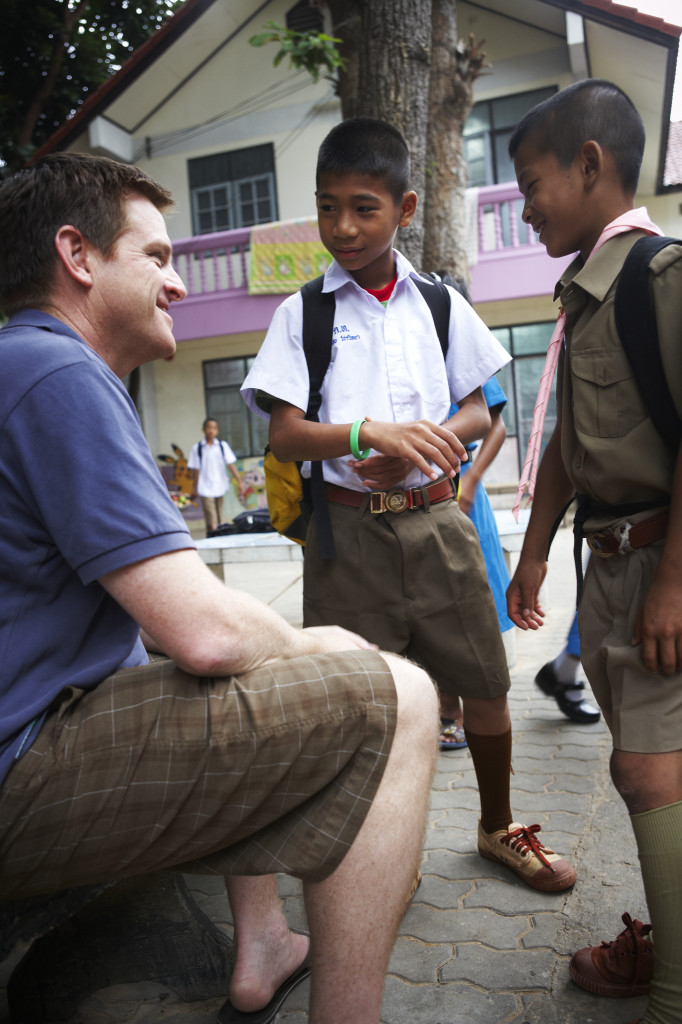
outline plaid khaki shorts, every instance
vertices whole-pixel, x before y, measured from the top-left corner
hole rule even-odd
[[[115,674],[90,692],[67,688],[56,701],[31,748],[17,761],[0,789],[0,898],[27,896],[181,866],[187,870],[239,875],[281,872],[319,881],[335,870],[359,831],[379,785],[394,735],[397,703],[392,673],[378,652],[355,651],[284,660],[230,679],[193,678],[166,659]]]

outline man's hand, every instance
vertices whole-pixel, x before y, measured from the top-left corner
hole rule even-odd
[[[657,577],[651,586],[638,613],[632,642],[633,646],[642,645],[642,659],[645,667],[650,673],[668,675],[682,671],[682,582],[661,580]]]
[[[536,630],[543,625],[544,611],[539,602],[539,591],[547,571],[547,561],[536,561],[522,557],[507,590],[507,611],[510,619],[520,628],[524,630]]]
[[[378,646],[372,643],[355,633],[335,625],[308,627],[301,631],[305,636],[307,640],[312,640],[312,644],[320,648],[310,653],[319,653],[340,652],[354,649],[379,650]]]

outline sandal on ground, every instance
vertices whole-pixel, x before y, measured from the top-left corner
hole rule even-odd
[[[266,1006],[259,1010],[251,1012],[245,1012],[235,1009],[228,1000],[220,1010],[217,1018],[218,1024],[271,1024],[275,1019],[279,1010],[287,997],[295,987],[309,976],[310,970],[308,956],[302,963],[283,983]]]
[[[465,736],[464,730],[460,722],[452,719],[441,718],[441,727],[439,747],[441,751],[460,749],[467,747],[467,742]]]

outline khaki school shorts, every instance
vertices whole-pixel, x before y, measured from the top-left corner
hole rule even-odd
[[[336,623],[363,636],[383,649],[405,655],[421,665],[444,693],[490,699],[505,694],[510,686],[506,656],[484,561],[475,527],[453,499],[431,505],[429,513],[421,509],[379,515],[329,502],[337,558],[323,561],[317,553],[314,516],[309,528],[304,561],[304,622],[307,626]]]
[[[243,875],[282,872],[317,881],[333,872],[355,839],[381,780],[395,729],[397,699],[392,674],[378,652],[357,650],[281,661],[230,679],[202,679],[188,675],[167,659],[117,673],[89,692],[69,688],[60,695],[32,746],[14,766],[0,789],[0,898],[21,897],[181,866],[188,870]]]
[[[591,555],[587,568],[584,589],[579,611],[579,626],[582,662],[591,687],[612,733],[614,748],[626,751],[644,753],[668,752],[682,749],[682,672],[667,676],[650,674],[643,665],[640,646],[634,648],[631,643],[638,611],[654,577],[663,545],[663,541],[630,551],[624,555],[615,554],[610,559]]]

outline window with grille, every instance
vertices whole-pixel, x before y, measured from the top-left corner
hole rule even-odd
[[[463,129],[465,155],[469,171],[469,185],[473,187],[498,184],[515,180],[514,169],[507,150],[509,139],[516,124],[531,108],[556,92],[555,86],[479,102],[474,105]]]
[[[216,420],[219,427],[219,436],[228,442],[237,457],[261,456],[268,440],[268,421],[252,413],[247,407],[240,394],[241,386],[256,357],[237,357],[239,358],[210,360],[203,363],[206,415]]]
[[[198,235],[267,223],[278,219],[274,151],[272,143],[189,160],[188,165],[193,227],[193,234]]]
[[[518,442],[519,466],[525,454],[530,434],[535,400],[549,342],[555,325],[553,321],[498,328],[492,329],[492,333],[513,357],[513,361],[505,366],[496,376],[509,401],[501,413],[509,436],[516,436]],[[542,451],[553,432],[556,422],[556,382],[554,380],[543,430]]]
[[[301,0],[286,12],[286,28],[290,30],[302,33],[310,32],[321,33],[323,30],[323,19],[319,8],[319,4],[310,0]]]

